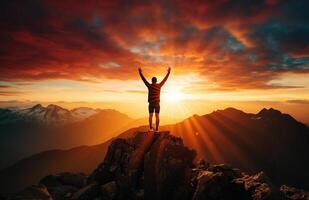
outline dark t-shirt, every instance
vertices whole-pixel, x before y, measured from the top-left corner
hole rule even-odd
[[[159,103],[160,101],[160,92],[162,85],[158,84],[150,84],[147,86],[148,90],[148,102],[151,103]]]

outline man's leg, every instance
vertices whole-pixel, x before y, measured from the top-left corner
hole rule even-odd
[[[149,115],[149,126],[150,130],[154,129],[152,127],[152,120],[154,109],[154,108],[153,104],[149,103],[148,107]]]
[[[155,113],[156,119],[156,131],[158,131],[159,125],[159,113]]]
[[[156,121],[156,131],[160,130],[158,129],[159,127],[159,117],[160,109],[160,105],[158,102],[155,107],[155,111]]]
[[[152,129],[152,121],[153,113],[149,113],[149,128]]]

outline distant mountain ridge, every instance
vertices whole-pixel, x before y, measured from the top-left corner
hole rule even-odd
[[[35,123],[39,123],[51,125],[57,125],[57,126],[75,122],[83,120],[100,112],[100,109],[94,109],[86,107],[82,107],[69,110],[61,107],[57,105],[51,104],[44,108],[41,104],[37,104],[32,107],[24,109],[20,109],[0,108],[0,124],[17,123],[25,123],[30,122]]]
[[[257,114],[246,113],[240,110],[232,108],[228,108],[223,110],[218,110],[202,116],[195,115],[180,122],[172,125],[167,125],[160,128],[161,131],[169,131],[173,134],[182,138],[185,145],[195,149],[199,158],[204,158],[212,164],[227,163],[245,170],[252,173],[262,170],[276,183],[293,185],[301,188],[308,189],[309,171],[309,162],[307,158],[309,150],[309,129],[303,124],[297,121],[289,115],[274,109],[263,109]],[[24,159],[10,167],[0,171],[0,189],[10,191],[13,189],[20,189],[25,186],[37,182],[42,176],[63,171],[83,172],[89,173],[99,164],[99,160],[105,156],[107,148],[112,139],[106,142],[96,146],[85,146],[68,150],[58,151],[51,151],[40,154]],[[118,136],[117,138],[128,138],[138,131],[148,131],[148,126],[141,126],[141,127],[129,129]],[[85,163],[85,158],[91,161]],[[3,181],[10,179],[10,183]]]

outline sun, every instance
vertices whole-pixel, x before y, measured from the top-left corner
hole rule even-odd
[[[183,98],[184,100],[184,95],[181,91],[180,89],[176,88],[172,88],[168,90],[166,94],[166,97],[167,101],[172,102],[177,102],[182,100]]]

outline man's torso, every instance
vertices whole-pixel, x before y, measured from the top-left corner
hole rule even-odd
[[[161,86],[158,84],[150,84],[148,88],[148,102],[151,103],[159,103],[160,101],[160,94]]]

